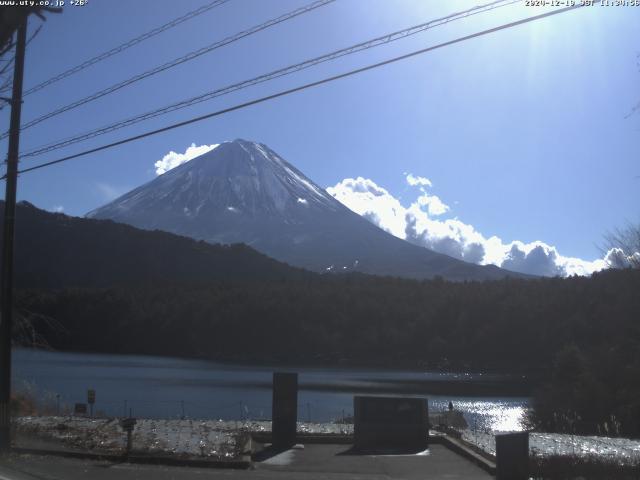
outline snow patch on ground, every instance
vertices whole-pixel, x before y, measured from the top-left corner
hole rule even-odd
[[[226,459],[233,458],[238,455],[239,446],[237,440],[241,434],[249,432],[271,432],[271,421],[265,420],[255,421],[251,420],[235,421],[183,419],[138,419],[133,434],[133,452],[143,454],[167,454]],[[120,426],[119,419],[52,416],[20,417],[15,420],[18,434],[27,434],[59,442],[69,448],[121,454],[126,444],[126,435]],[[624,463],[640,463],[640,440],[604,437],[541,433],[530,433],[530,449],[532,454],[538,456],[561,455],[600,456],[618,459]],[[336,434],[353,435],[353,424],[298,422],[298,432],[316,434]],[[495,456],[495,434],[463,429],[462,439]]]
[[[529,438],[530,454],[543,457],[553,455],[574,455],[586,457],[599,456],[615,458],[624,463],[640,463],[640,440],[635,440],[620,438],[544,433],[530,433]],[[462,431],[462,439],[495,456],[495,435],[491,433],[477,432],[467,429]]]
[[[291,464],[293,460],[295,451],[293,450],[287,450],[283,452],[268,459],[263,461],[262,463],[266,464],[282,466],[286,466]]]
[[[240,434],[248,432],[262,432],[271,431],[271,421],[234,421],[183,419],[137,419],[132,438],[133,442],[132,452],[142,454],[170,454],[225,459],[233,458],[239,454],[237,440]],[[58,442],[67,448],[114,453],[122,453],[126,446],[126,435],[120,426],[120,418],[94,418],[59,416],[28,416],[15,419],[18,433],[34,435],[41,438]],[[353,426],[348,424],[316,423],[298,422],[298,431],[304,433],[353,434]]]

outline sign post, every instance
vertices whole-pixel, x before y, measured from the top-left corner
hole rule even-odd
[[[87,405],[84,403],[75,403],[74,408],[74,415],[77,416],[86,416],[87,410]]]
[[[87,403],[89,404],[90,412],[90,417],[93,417],[93,407],[95,403],[96,393],[94,389],[89,389],[87,393]]]
[[[128,458],[130,454],[132,447],[132,433],[137,422],[135,418],[130,417],[122,419],[120,423],[123,430],[127,433],[126,456]]]

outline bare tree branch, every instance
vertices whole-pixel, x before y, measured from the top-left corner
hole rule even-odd
[[[617,249],[617,257],[614,259],[620,262],[611,266],[618,267],[626,266],[634,268],[640,268],[640,224],[635,224],[628,222],[626,226],[622,228],[616,228],[615,230],[607,232],[604,236],[604,245],[600,248],[605,254]]]

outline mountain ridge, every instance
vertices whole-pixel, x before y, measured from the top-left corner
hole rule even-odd
[[[245,243],[275,259],[313,271],[358,271],[362,273],[424,279],[440,276],[450,280],[491,280],[510,276],[523,278],[527,276],[490,265],[483,266],[467,263],[396,238],[350,210],[266,145],[241,139],[220,144],[212,150],[176,167],[105,205],[88,213],[88,218],[109,219],[145,229],[158,229],[213,243]]]
[[[271,281],[305,279],[314,275],[310,272],[281,263],[245,245],[215,245],[162,231],[148,231],[112,221],[80,218],[44,211],[27,202],[18,202],[16,214],[14,274],[16,288],[54,288],[77,287],[86,288],[109,287],[116,285],[179,285],[206,284],[217,281]],[[0,216],[4,210],[4,202],[0,200]]]

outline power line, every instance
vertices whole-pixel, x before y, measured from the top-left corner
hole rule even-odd
[[[583,7],[583,3],[571,6],[505,24],[475,33],[399,56],[333,76],[276,93],[197,117],[161,128],[130,137],[58,159],[21,170],[17,173],[24,173],[36,170],[118,146],[184,126],[251,106],[347,77],[426,53],[431,51],[503,30]],[[6,178],[5,174],[0,180]]]
[[[23,154],[21,158],[32,157],[55,150],[129,126],[162,115],[240,90],[309,68],[313,66],[408,37],[424,31],[447,23],[498,8],[521,2],[523,0],[498,0],[490,3],[478,6],[440,18],[423,23],[338,50],[249,79],[230,85],[148,112],[87,132],[36,148]]]
[[[229,1],[230,0],[215,0],[183,15],[167,23],[153,29],[109,50],[91,58],[59,74],[44,81],[25,91],[23,97],[40,90],[48,86],[83,70],[94,64],[119,53],[182,23],[198,16]]]
[[[56,116],[115,92],[127,86],[199,57],[205,54],[271,27],[321,7],[333,2],[336,0],[318,0],[310,4],[269,20],[265,22],[206,46],[134,76],[106,88],[95,93],[36,118],[22,125],[21,131]],[[9,134],[5,133],[0,135],[0,139],[4,138]]]

